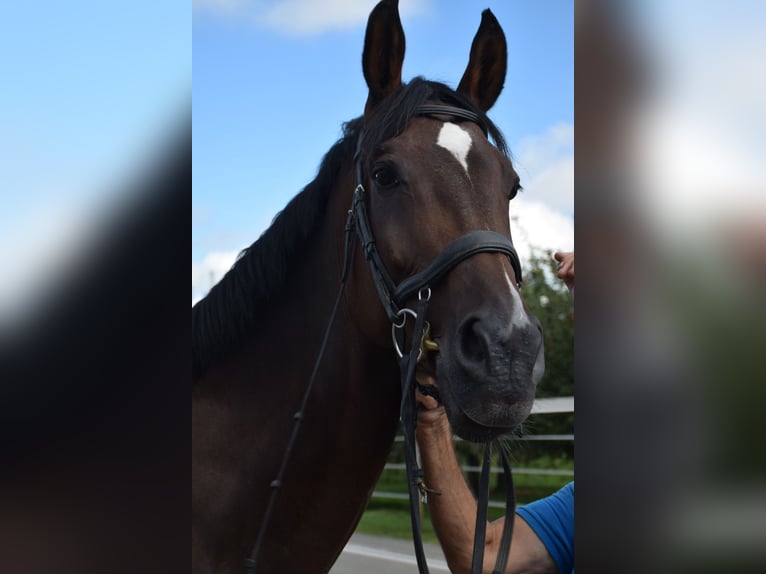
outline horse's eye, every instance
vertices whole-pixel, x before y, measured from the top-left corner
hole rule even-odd
[[[389,168],[383,167],[376,169],[373,173],[373,179],[381,188],[388,189],[396,186],[399,182],[394,172]]]
[[[509,196],[509,200],[510,200],[514,199],[518,192],[523,190],[523,188],[520,184],[519,181],[516,181],[511,191]]]

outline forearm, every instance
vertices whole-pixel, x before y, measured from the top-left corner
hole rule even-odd
[[[443,407],[421,415],[416,434],[420,450],[425,482],[428,487],[441,493],[428,495],[428,505],[432,521],[451,571],[455,574],[469,573],[471,566],[477,505],[473,494],[465,481],[453,448],[451,431]],[[556,573],[556,566],[547,550],[535,533],[519,516],[514,515],[514,529],[510,554],[506,574]],[[490,573],[494,567],[505,517],[487,524],[484,554],[483,572]]]
[[[438,491],[440,495],[431,494],[427,499],[432,521],[451,571],[456,574],[470,572],[476,519],[476,501],[462,474],[453,448],[451,431],[443,409],[438,412],[429,412],[427,421],[421,420],[418,425],[417,434],[426,485],[431,489]],[[489,523],[487,531],[485,551],[485,564],[493,563],[496,552],[494,525]]]

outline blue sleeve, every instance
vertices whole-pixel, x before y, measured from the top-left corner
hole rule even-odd
[[[559,574],[568,574],[574,570],[574,483],[570,482],[552,495],[521,507],[516,511],[532,529],[540,539],[557,565]]]

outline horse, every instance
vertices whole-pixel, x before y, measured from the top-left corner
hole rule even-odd
[[[256,538],[263,538],[257,573],[288,572],[327,573],[357,525],[391,449],[398,423],[401,392],[389,311],[378,296],[385,291],[368,267],[369,259],[379,260],[394,287],[427,268],[450,245],[469,233],[491,234],[510,246],[509,202],[521,188],[500,130],[485,116],[503,89],[507,52],[503,30],[490,10],[485,10],[471,47],[469,62],[457,89],[418,77],[403,83],[401,76],[405,42],[396,0],[383,0],[370,12],[361,58],[368,94],[362,115],[344,124],[343,135],[324,156],[316,178],[288,203],[260,238],[242,252],[230,270],[192,310],[193,371],[192,404],[192,571],[198,574],[240,572]],[[507,248],[468,253],[428,284],[430,337],[438,351],[426,352],[417,366],[419,379],[437,384],[455,433],[465,438],[483,440],[514,431],[528,414],[544,368],[541,324],[526,308],[519,292],[520,269]],[[271,521],[263,525],[270,495],[298,412],[302,426],[281,482]],[[371,238],[349,251],[349,232],[360,188]],[[413,308],[426,289],[406,294],[400,307]],[[316,384],[299,412],[309,378]],[[335,320],[322,341],[331,314]],[[342,277],[346,289],[337,294]]]

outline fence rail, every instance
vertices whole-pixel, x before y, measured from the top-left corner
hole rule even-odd
[[[515,474],[542,475],[569,476],[574,476],[574,471],[567,469],[551,469],[529,468],[515,468],[511,470]],[[387,463],[384,468],[387,470],[406,470],[406,465],[403,463]],[[461,466],[461,470],[465,472],[481,472],[481,466]],[[490,467],[492,474],[504,474],[503,467]]]
[[[550,434],[546,435],[523,435],[520,437],[514,437],[514,440],[531,441],[574,441],[574,434]],[[395,442],[404,442],[404,435],[397,435],[395,438]],[[463,441],[458,437],[453,437],[454,442]]]
[[[400,500],[409,500],[409,496],[405,493],[389,492],[380,491],[376,491],[372,495],[373,498],[397,499]],[[496,501],[488,500],[488,506],[492,508],[504,508],[506,507],[505,503]]]
[[[530,414],[541,414],[574,413],[574,397],[569,397],[560,397],[536,399]],[[574,470],[564,469],[516,468],[511,471],[515,474],[558,476],[574,476]],[[514,440],[540,441],[574,441],[574,434],[550,434],[548,435],[524,435]],[[380,491],[373,491],[372,498],[403,499],[408,499],[408,494],[403,493]],[[384,468],[388,470],[406,470],[406,465],[402,463],[387,463]],[[476,466],[461,466],[462,472],[480,472],[482,467]],[[490,501],[488,506],[496,508],[505,508],[505,503]],[[491,474],[502,474],[504,471],[502,467],[491,467]],[[404,442],[404,436],[396,436],[395,442]],[[453,440],[461,440],[456,436]]]

